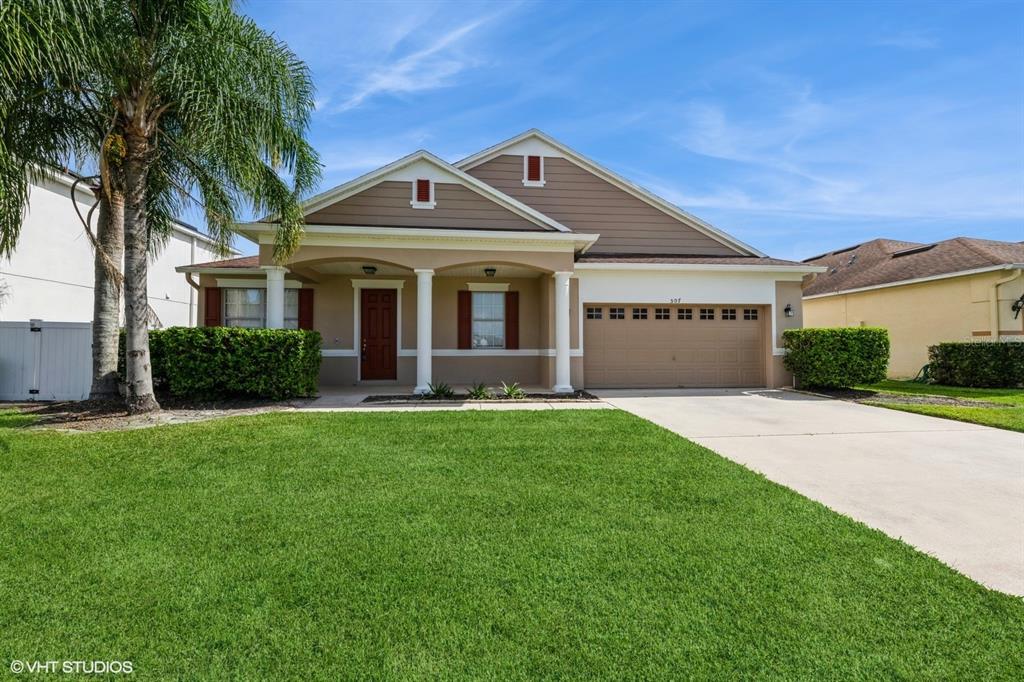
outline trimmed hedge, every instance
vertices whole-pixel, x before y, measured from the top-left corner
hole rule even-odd
[[[929,378],[936,383],[954,386],[977,387],[1015,387],[1024,386],[1024,342],[958,342],[942,343],[929,347]]]
[[[865,383],[874,383],[886,379],[890,347],[887,329],[868,327],[845,327],[841,328],[810,328],[786,330],[783,334],[783,344],[787,351],[784,361],[786,368],[793,372],[801,386],[831,388],[843,388]]]
[[[155,385],[168,390],[173,396],[190,399],[255,398],[279,400],[316,394],[321,357],[321,335],[316,331],[225,327],[171,327],[150,331],[150,351]],[[121,346],[121,373],[124,377],[124,337],[122,333]]]

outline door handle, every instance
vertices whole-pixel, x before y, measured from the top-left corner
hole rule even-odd
[[[361,360],[365,362],[366,358],[367,344],[365,339],[364,338],[362,342],[361,353]]]

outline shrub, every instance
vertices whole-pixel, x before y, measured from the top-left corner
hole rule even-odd
[[[495,398],[493,391],[483,383],[476,383],[467,390],[467,397],[472,400],[489,400]]]
[[[433,399],[448,400],[454,399],[455,395],[454,389],[447,383],[442,382],[437,384],[431,383],[427,383],[428,391],[425,397]]]
[[[978,342],[941,343],[929,348],[929,374],[932,381],[940,384],[971,387],[1016,387],[1024,385],[1024,342],[995,342]]]
[[[154,383],[177,397],[192,399],[244,398],[281,399],[316,395],[321,357],[321,335],[316,331],[223,327],[172,327],[150,331],[150,348]],[[122,333],[121,354],[122,378],[124,363],[124,346]]]
[[[526,392],[521,388],[519,383],[515,382],[511,384],[508,384],[503,381],[501,385],[501,393],[505,398],[514,399],[525,399],[527,396]]]
[[[787,351],[784,361],[786,368],[793,372],[801,386],[835,388],[848,387],[864,383],[874,383],[885,379],[889,356],[889,342],[887,330],[883,328],[863,327],[845,328],[813,328],[786,330],[783,335],[783,344]]]

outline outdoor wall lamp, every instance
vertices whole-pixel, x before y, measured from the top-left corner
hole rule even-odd
[[[789,318],[794,316],[794,312],[793,308],[791,304],[787,304],[784,308],[784,313],[785,317]]]
[[[492,267],[487,267],[489,268],[485,268],[484,272],[487,277],[494,277],[496,273],[496,268]]]
[[[366,275],[371,276],[375,275],[377,271],[377,267],[370,265],[365,265],[361,267],[363,271]]]

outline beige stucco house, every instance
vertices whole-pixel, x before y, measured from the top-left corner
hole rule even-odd
[[[322,384],[392,383],[425,391],[428,383],[518,382],[564,392],[586,387],[674,387],[777,386],[791,382],[781,363],[781,332],[801,324],[801,279],[821,267],[771,258],[597,164],[534,129],[452,164],[422,150],[310,199],[305,205],[306,229],[299,248],[286,264],[272,263],[273,223],[245,223],[240,232],[260,244],[258,256],[179,267],[199,288],[204,324],[312,328],[323,335]]]
[[[895,378],[914,377],[928,361],[928,347],[940,342],[993,340],[1024,342],[1024,242],[1003,242],[962,237],[928,244],[879,239],[812,258],[804,262],[827,267],[826,272],[810,276],[804,291],[804,319],[807,327],[853,326],[879,326],[889,329],[891,348],[889,375]]]

